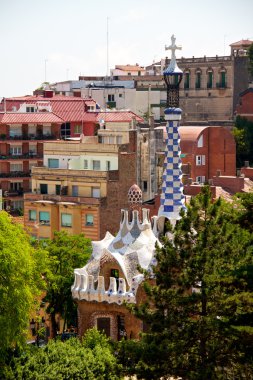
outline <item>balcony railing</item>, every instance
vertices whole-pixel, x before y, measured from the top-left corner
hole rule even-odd
[[[4,155],[0,155],[0,159],[3,160],[10,160],[15,159],[13,160],[28,159],[42,159],[43,157],[43,155],[35,153],[25,153],[27,154],[15,155],[10,154]]]
[[[226,83],[222,83],[218,82],[217,84],[216,82],[216,88],[224,89],[227,88],[227,84]]]
[[[22,177],[29,177],[31,176],[30,172],[17,171],[13,171],[13,172],[4,173],[0,173],[0,178],[11,178],[15,177],[13,178]]]
[[[24,134],[15,136],[11,136],[7,134],[0,134],[0,139],[1,141],[10,140],[15,140],[13,141],[19,140],[17,141],[24,140],[56,140],[57,138],[57,136],[52,134],[42,135],[44,134],[38,134],[34,135]]]

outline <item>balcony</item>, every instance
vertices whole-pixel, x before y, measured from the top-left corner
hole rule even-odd
[[[15,155],[10,154],[6,155],[0,155],[0,160],[12,160],[29,159],[43,159],[43,155],[35,153],[25,153],[27,154]]]
[[[116,108],[116,102],[114,101],[109,101],[106,103],[108,108]]]
[[[44,194],[28,193],[24,193],[24,200],[27,201],[33,202],[38,201],[48,201],[56,203],[63,202],[68,202],[72,203],[85,204],[90,206],[93,205],[100,205],[104,198],[83,197],[81,196],[65,196],[50,194]]]
[[[56,140],[58,137],[56,135],[50,134],[45,135],[41,134],[31,135],[33,134],[24,134],[15,136],[11,136],[7,134],[1,134],[0,136],[0,140],[3,141],[9,140],[14,141],[21,141],[40,140]]]
[[[23,190],[19,189],[21,190],[16,190],[16,191],[11,189],[7,191],[4,191],[3,193],[3,197],[6,198],[14,197],[23,196]]]
[[[218,82],[217,84],[216,82],[216,88],[221,89],[226,89],[227,88],[227,84],[226,83],[222,83]]]
[[[17,171],[13,171],[13,172],[4,173],[0,173],[0,178],[16,178],[20,177],[21,178],[26,177],[30,177],[30,172]]]

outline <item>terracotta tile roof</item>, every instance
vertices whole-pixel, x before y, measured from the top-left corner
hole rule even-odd
[[[247,39],[245,40],[241,40],[237,42],[230,44],[229,46],[233,47],[240,46],[250,46],[253,42],[253,41]]]
[[[70,97],[62,95],[54,95],[53,97],[33,96],[28,96],[9,98],[5,98],[6,104],[6,111],[13,111],[13,105],[18,109],[20,105],[24,103],[35,104],[41,101],[46,101],[50,103],[53,112],[62,119],[66,122],[81,122],[86,112],[84,107],[87,106],[96,104],[95,100],[88,98],[88,99],[77,97]]]
[[[0,124],[25,124],[32,123],[36,124],[43,123],[58,123],[62,124],[63,120],[52,112],[34,113],[22,113],[15,112],[11,113],[4,113],[0,114]]]

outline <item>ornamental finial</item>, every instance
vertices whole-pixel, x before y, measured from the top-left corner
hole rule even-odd
[[[174,33],[171,37],[171,44],[170,46],[166,46],[165,44],[165,50],[171,50],[171,60],[176,60],[175,50],[176,52],[176,50],[180,50],[183,48],[179,45],[178,47],[175,43],[176,39],[174,35]]]

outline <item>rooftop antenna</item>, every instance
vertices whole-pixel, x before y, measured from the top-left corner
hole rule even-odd
[[[47,65],[48,59],[45,59],[45,84],[47,81]]]
[[[106,75],[108,79],[109,65],[109,18],[107,15],[107,68]]]

